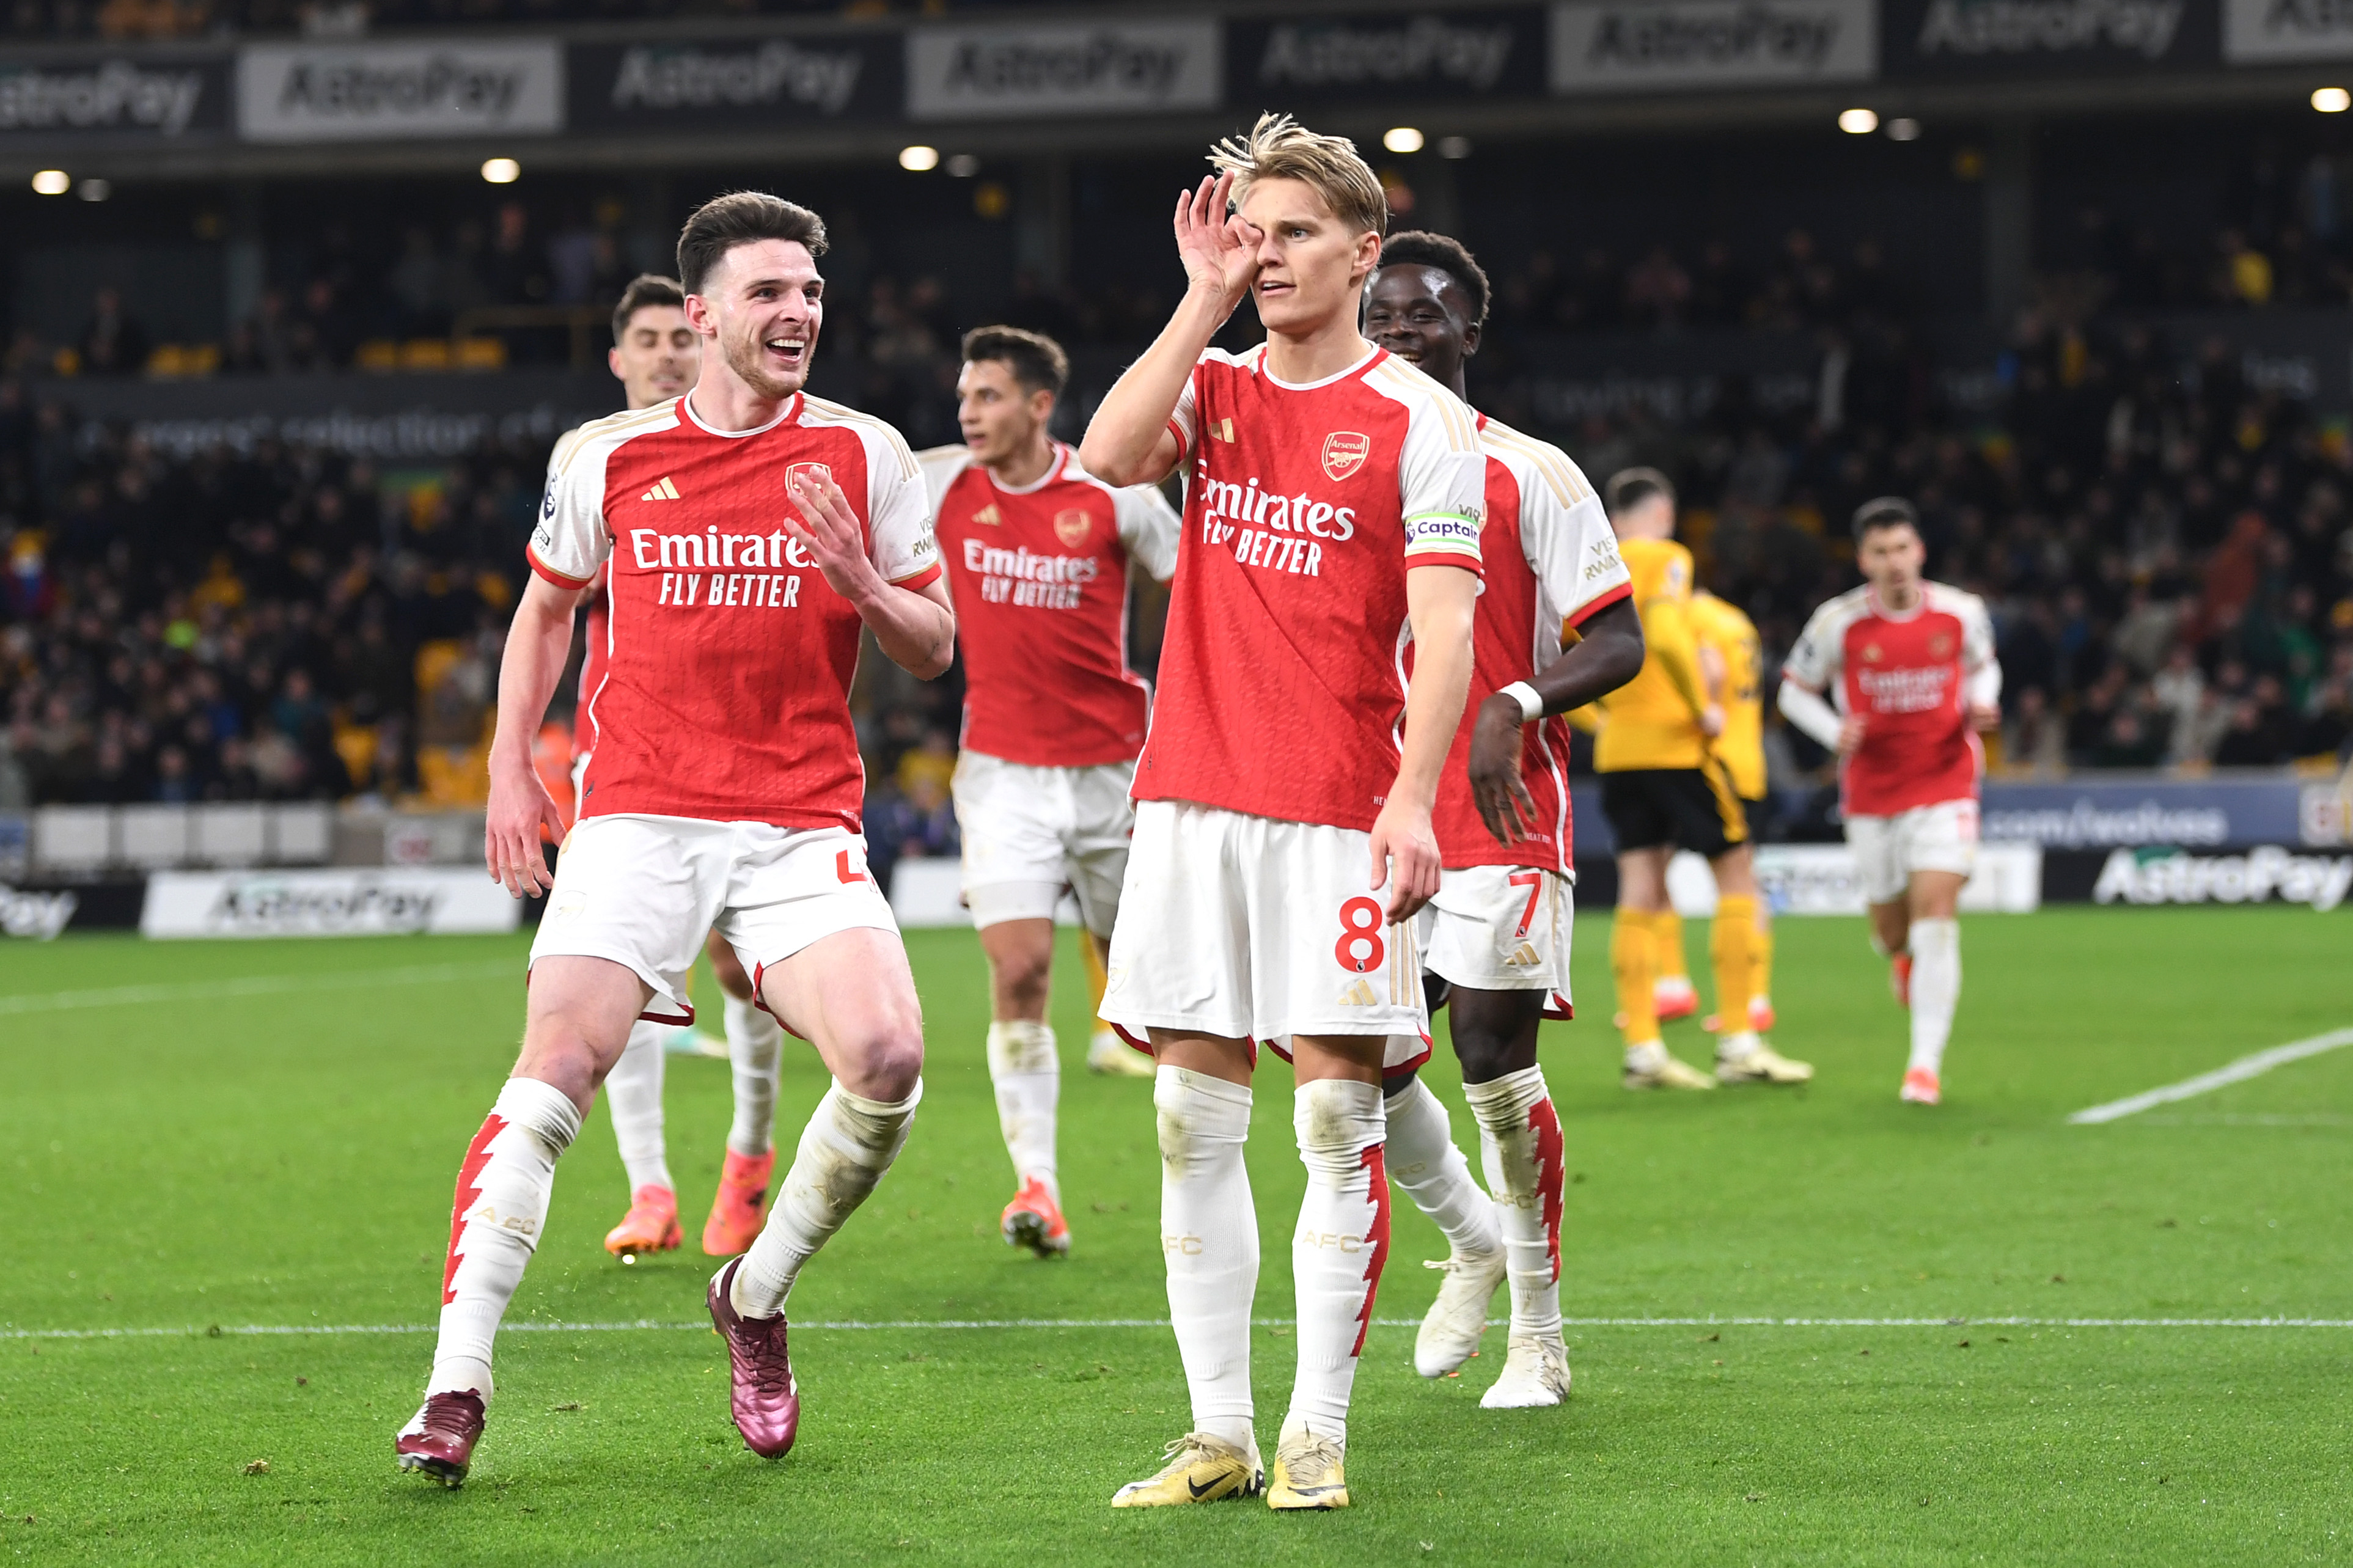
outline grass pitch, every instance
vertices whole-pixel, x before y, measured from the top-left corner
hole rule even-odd
[[[1419,1380],[1409,1354],[1443,1244],[1398,1194],[1396,1246],[1357,1383],[1346,1514],[1277,1517],[1250,1503],[1114,1514],[1105,1500],[1187,1426],[1182,1374],[1166,1329],[1106,1325],[1163,1316],[1149,1086],[1088,1077],[1076,954],[1060,965],[1055,1014],[1065,1054],[1062,1165],[1077,1250],[1057,1265],[1010,1255],[994,1230],[1010,1185],[985,1071],[983,963],[968,931],[910,937],[932,1038],[925,1104],[900,1166],[805,1277],[792,1303],[807,1413],[799,1447],[775,1465],[746,1454],[726,1419],[724,1352],[702,1322],[699,1221],[715,1184],[729,1096],[723,1063],[671,1058],[668,1107],[689,1249],[623,1268],[598,1244],[627,1199],[602,1107],[560,1169],[548,1232],[501,1346],[499,1397],[469,1486],[453,1494],[394,1471],[391,1437],[420,1397],[455,1165],[510,1064],[521,1018],[520,940],[145,944],[105,937],[0,947],[0,1158],[21,1224],[0,1297],[0,1560],[237,1563],[1470,1562],[1607,1563],[2283,1563],[2353,1561],[2348,1327],[2066,1327],[2066,1319],[2353,1318],[2351,1049],[2100,1128],[2065,1125],[2066,1113],[2353,1021],[2346,917],[2256,910],[2054,911],[1965,923],[1966,989],[1941,1109],[1898,1105],[1904,1026],[1855,921],[1786,921],[1779,931],[1777,1045],[1820,1068],[1811,1089],[1633,1097],[1617,1088],[1603,921],[1578,927],[1580,1023],[1546,1026],[1545,1061],[1568,1137],[1564,1283],[1576,1391],[1557,1412],[1482,1412],[1503,1336],[1457,1380]],[[1255,1346],[1262,1442],[1271,1445],[1292,1371],[1287,1234],[1300,1190],[1285,1069],[1267,1059],[1250,1159],[1266,1246]],[[824,1080],[810,1053],[788,1050],[778,1130],[787,1150]],[[1467,1144],[1473,1132],[1443,1048],[1430,1072]],[[1683,1024],[1669,1046],[1703,1061],[1705,1038]],[[887,1328],[1024,1320],[1099,1326]]]

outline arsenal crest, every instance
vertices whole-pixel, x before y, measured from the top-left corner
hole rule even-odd
[[[1076,549],[1088,539],[1092,531],[1092,514],[1084,510],[1074,509],[1059,511],[1053,521],[1056,535],[1066,548]]]
[[[1938,633],[1932,637],[1929,644],[1929,650],[1932,657],[1941,659],[1950,656],[1952,649],[1952,640],[1948,634]]]
[[[818,479],[832,480],[829,466],[824,463],[812,461],[790,463],[786,470],[788,476],[797,475],[814,481]]]
[[[1344,480],[1358,469],[1369,456],[1370,445],[1368,437],[1361,433],[1342,431],[1329,434],[1322,448],[1321,462],[1326,476],[1335,481]]]
[[[1865,644],[1862,651],[1863,658],[1869,662],[1878,662],[1883,658],[1882,647],[1876,642]]]

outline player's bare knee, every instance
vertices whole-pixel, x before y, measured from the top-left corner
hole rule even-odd
[[[920,1024],[908,1025],[892,1022],[879,1022],[841,1043],[841,1056],[850,1071],[840,1074],[849,1088],[864,1098],[894,1103],[903,1100],[914,1092],[922,1074],[923,1047]]]

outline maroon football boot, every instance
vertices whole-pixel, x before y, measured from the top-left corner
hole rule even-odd
[[[399,1468],[424,1473],[452,1489],[461,1485],[469,1471],[471,1452],[485,1426],[485,1405],[478,1392],[467,1391],[432,1393],[409,1424],[400,1431],[396,1441]]]
[[[733,1279],[744,1259],[732,1259],[712,1279],[707,1300],[715,1331],[727,1342],[731,1363],[731,1415],[748,1448],[765,1458],[780,1458],[792,1447],[797,1435],[801,1405],[786,1347],[786,1322],[782,1312],[766,1319],[745,1319],[735,1310],[731,1297]]]

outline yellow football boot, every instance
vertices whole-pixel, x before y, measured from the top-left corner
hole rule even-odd
[[[1303,1427],[1285,1434],[1281,1441],[1267,1489],[1268,1505],[1274,1510],[1329,1510],[1349,1507],[1350,1500],[1344,1475],[1344,1449],[1329,1437],[1318,1436]]]
[[[1113,1508],[1139,1508],[1207,1502],[1255,1496],[1265,1489],[1264,1472],[1254,1446],[1248,1450],[1196,1431],[1167,1445],[1165,1466],[1154,1475],[1122,1487],[1111,1500]]]

